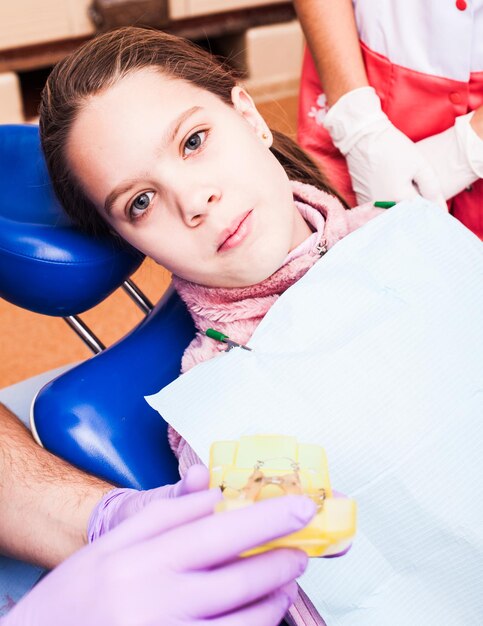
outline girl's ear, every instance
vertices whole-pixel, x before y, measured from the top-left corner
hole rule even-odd
[[[273,144],[273,137],[271,132],[263,117],[260,114],[257,109],[251,96],[240,86],[236,85],[232,90],[231,95],[233,105],[236,111],[241,114],[250,125],[261,140],[268,148]]]

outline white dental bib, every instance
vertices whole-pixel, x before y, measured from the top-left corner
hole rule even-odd
[[[322,444],[328,455],[332,486],[356,500],[358,507],[358,532],[348,555],[338,559],[313,559],[300,583],[329,626],[475,626],[483,623],[483,246],[473,234],[435,206],[421,199],[401,203],[338,242],[305,276],[280,297],[255,332],[249,344],[253,351],[234,349],[194,368],[147,401],[185,438],[206,464],[212,441],[238,438],[242,435],[268,433],[295,435],[299,441]]]

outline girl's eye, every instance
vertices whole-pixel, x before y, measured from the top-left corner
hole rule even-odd
[[[135,198],[129,209],[129,214],[131,218],[135,219],[141,216],[148,209],[154,195],[154,192],[144,192]]]
[[[206,137],[206,131],[199,131],[192,134],[187,140],[184,145],[184,155],[194,152],[199,149],[204,142]]]

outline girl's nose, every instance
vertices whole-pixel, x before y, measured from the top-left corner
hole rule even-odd
[[[191,227],[195,227],[202,223],[209,213],[221,198],[221,192],[213,187],[201,187],[197,189],[185,190],[179,200],[179,206],[182,217],[187,226]]]

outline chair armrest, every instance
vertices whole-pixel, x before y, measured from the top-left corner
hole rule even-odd
[[[181,358],[184,350],[194,335],[194,324],[178,295],[171,291],[136,328],[114,345],[58,377],[41,389],[34,401],[32,409],[32,430],[40,443],[52,452],[87,471],[119,485],[145,489],[175,481],[179,478],[176,460],[169,447],[166,434],[167,425],[143,398],[167,385],[179,375]]]

